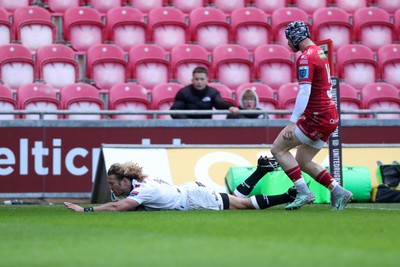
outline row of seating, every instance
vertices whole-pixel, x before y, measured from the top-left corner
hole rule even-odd
[[[42,111],[68,110],[73,111],[90,111],[94,112],[102,110],[136,111],[157,110],[169,110],[176,94],[182,85],[174,83],[165,83],[157,85],[150,94],[145,88],[137,84],[129,83],[115,84],[106,95],[101,95],[97,89],[89,84],[79,83],[68,85],[58,91],[45,84],[33,83],[22,86],[18,89],[15,97],[12,90],[4,85],[0,85],[0,110],[5,111],[17,110]],[[345,84],[340,85],[340,102],[342,111],[349,111],[366,109],[396,111],[400,111],[400,98],[398,90],[388,83],[373,83],[365,86],[359,95],[351,85]],[[236,89],[233,95],[231,90],[222,84],[213,83],[209,85],[218,90],[224,100],[238,105],[239,97],[244,90],[251,89],[255,91],[259,99],[259,108],[269,111],[280,110],[293,110],[299,88],[297,83],[290,83],[282,85],[276,93],[268,86],[258,83],[243,84]],[[48,114],[43,119],[81,119],[88,120],[105,118],[101,115],[88,115],[76,114],[63,116]],[[111,116],[115,119],[149,119],[151,115],[128,115],[120,114]],[[400,114],[378,114],[376,118],[385,119],[400,119]],[[355,119],[364,117],[364,114],[343,114],[342,119]],[[39,114],[26,114],[21,117],[27,119],[39,119]],[[290,115],[279,115],[271,114],[269,119],[289,118]],[[0,119],[14,119],[18,116],[11,114],[0,115]],[[159,119],[170,119],[170,115],[159,115]]]
[[[11,13],[18,7],[37,4],[45,7],[54,12],[61,13],[65,12],[68,8],[86,5],[96,9],[101,13],[105,13],[112,8],[127,5],[132,6],[147,14],[151,9],[166,6],[172,6],[186,13],[190,13],[193,9],[208,6],[214,6],[226,13],[230,13],[235,9],[247,6],[254,6],[261,9],[267,13],[272,13],[276,8],[294,6],[305,11],[309,14],[311,14],[320,8],[331,6],[336,6],[350,13],[352,13],[359,8],[371,6],[377,6],[393,14],[400,6],[400,0],[320,0],[316,1],[304,0],[189,0],[107,0],[20,0],[18,1],[0,1],[0,7],[4,8]]]
[[[154,8],[146,16],[137,9],[129,7],[116,7],[108,11],[103,21],[101,14],[95,9],[88,7],[77,7],[66,10],[59,21],[55,22],[50,12],[43,8],[36,6],[29,6],[16,9],[12,16],[12,24],[8,14],[4,9],[0,9],[1,43],[19,42],[26,46],[34,52],[41,46],[55,42],[68,42],[75,51],[86,51],[91,45],[109,42],[115,43],[127,52],[133,45],[149,42],[157,44],[169,51],[174,47],[181,44],[194,42],[211,51],[220,44],[237,43],[252,51],[259,45],[267,43],[278,43],[287,47],[287,42],[283,30],[289,22],[295,20],[304,20],[308,23],[315,41],[329,38],[333,40],[333,47],[335,51],[344,44],[361,43],[376,51],[383,45],[399,41],[398,36],[400,32],[400,8],[392,20],[388,12],[383,9],[371,7],[360,8],[356,10],[352,18],[342,9],[336,7],[320,8],[311,17],[303,10],[293,7],[284,7],[275,10],[271,16],[256,8],[237,8],[228,16],[219,9],[208,7],[194,9],[187,17],[180,9],[164,7]]]

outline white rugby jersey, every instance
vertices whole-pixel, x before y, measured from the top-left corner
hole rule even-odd
[[[144,182],[139,182],[133,179],[132,182],[133,189],[127,198],[133,199],[143,206],[145,210],[186,210],[186,190],[177,186],[168,183],[160,179],[155,178],[146,178]]]

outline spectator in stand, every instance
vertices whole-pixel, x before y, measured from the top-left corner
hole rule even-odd
[[[263,109],[257,107],[259,102],[258,96],[255,91],[249,88],[243,91],[239,98],[239,109],[242,110],[247,110],[252,111],[257,110],[261,110]],[[226,119],[251,119],[264,118],[264,114],[229,114]]]
[[[186,86],[180,90],[178,92],[175,97],[175,101],[171,107],[171,110],[211,110],[214,108],[221,110],[225,109],[229,110],[233,114],[239,113],[239,108],[234,105],[234,104],[227,102],[221,98],[219,91],[216,89],[207,85],[208,77],[208,72],[206,68],[202,67],[196,67],[192,73],[192,84]],[[171,116],[172,118],[177,119],[211,119],[213,114],[206,115],[202,114],[194,115],[176,114]]]

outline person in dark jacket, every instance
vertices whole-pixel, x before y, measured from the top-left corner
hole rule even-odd
[[[179,90],[175,97],[175,101],[171,107],[171,110],[212,110],[213,108],[221,110],[226,109],[230,110],[232,114],[237,114],[240,109],[233,104],[226,101],[222,99],[218,90],[214,88],[207,85],[208,77],[208,72],[206,68],[202,67],[196,67],[192,73],[192,84],[188,85],[183,88]],[[178,115],[171,115],[172,118],[177,119],[212,119],[212,114],[206,115],[192,115],[180,114]]]
[[[249,88],[249,89],[244,90],[239,97],[239,109],[242,110],[263,110],[257,106],[259,102],[258,96],[255,91]],[[229,114],[226,119],[251,119],[264,118],[264,114]]]

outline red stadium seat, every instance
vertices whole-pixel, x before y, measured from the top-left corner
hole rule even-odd
[[[54,14],[63,14],[67,10],[70,8],[82,6],[85,4],[85,0],[42,0],[42,3]]]
[[[170,110],[171,107],[174,102],[177,93],[182,87],[182,85],[174,83],[161,83],[154,87],[152,91],[151,90],[152,100],[152,108],[155,110]],[[159,115],[158,118],[159,119],[167,120],[172,119],[170,115]]]
[[[393,15],[396,11],[400,9],[400,0],[374,0],[375,4],[380,8],[385,10],[386,11],[390,14]]]
[[[233,90],[243,83],[249,83],[253,79],[252,75],[253,71],[253,65],[250,59],[250,55],[246,48],[238,45],[230,44],[225,45],[221,45],[217,47],[213,50],[213,64],[214,78],[218,80],[222,83],[226,85]]]
[[[149,28],[150,40],[156,44],[162,47],[167,51],[170,51],[174,47],[178,45],[185,44],[188,40],[188,27],[184,13],[178,9],[169,7],[153,8],[148,14],[148,24]]]
[[[209,75],[209,79],[213,78],[212,77],[211,64],[210,59],[210,55],[205,48],[198,45],[192,44],[185,44],[174,47],[170,54],[172,71],[171,72],[173,78],[182,84],[190,84],[192,79],[192,72],[194,68],[199,66],[204,67],[208,69]]]
[[[230,29],[231,31],[230,25],[227,21],[227,17],[221,10],[208,7],[203,8],[198,8],[192,11],[189,15],[190,27],[190,31],[191,41],[195,42],[206,49],[211,53],[216,46],[223,44],[228,44],[230,40]]]
[[[87,111],[94,112],[99,111],[104,109],[104,102],[100,98],[100,94],[98,89],[91,85],[84,83],[76,83],[74,84],[68,85],[62,88],[60,92],[60,98],[63,110],[78,111]],[[71,120],[100,120],[103,116],[95,114],[94,115],[72,114],[70,115],[66,115],[65,118]]]
[[[26,7],[21,7],[15,10],[13,14],[13,19],[14,29],[16,36],[16,40],[20,41],[21,44],[27,47],[33,51],[44,45],[52,44],[56,37],[56,33],[55,26],[52,22],[51,16],[50,12],[43,8],[36,6],[24,6]]]
[[[118,7],[120,7],[126,4],[126,0],[86,0],[86,3],[91,7],[95,9],[101,13],[103,15],[104,15],[110,10],[113,8]]]
[[[89,47],[96,44],[102,44],[105,40],[105,25],[103,24],[101,14],[95,9],[88,7],[77,7],[75,8],[71,8],[66,11],[63,16],[64,28],[63,32],[64,36],[64,40],[70,42],[73,49],[80,52],[86,52]]]
[[[243,84],[238,87],[235,92],[236,96],[237,104],[241,104],[239,102],[240,98],[244,91],[250,89],[254,91],[257,95],[259,100],[258,107],[262,109],[263,110],[270,111],[277,110],[281,107],[279,107],[279,102],[276,100],[274,90],[270,87],[267,85],[259,83],[246,83],[248,84]],[[275,119],[280,117],[280,115],[272,114],[267,116],[270,119]]]
[[[366,46],[358,44],[351,44],[349,45],[345,45],[339,48],[337,52],[337,57],[336,62],[338,74],[339,77],[356,88],[357,90],[361,90],[364,85],[375,82],[378,78],[379,75],[377,62],[375,61],[374,54],[371,49]]]
[[[372,1],[373,0],[334,0],[336,6],[337,6],[345,11],[351,15],[357,10],[361,8],[367,7]]]
[[[17,107],[17,103],[14,98],[13,95],[13,91],[8,87],[4,85],[0,84],[0,111],[13,111],[18,109]],[[14,120],[17,116],[14,114],[1,114],[0,116],[0,120]]]
[[[45,82],[54,88],[59,89],[68,84],[76,83],[79,79],[79,67],[75,57],[75,52],[69,47],[65,45],[59,44],[51,44],[49,45],[43,46],[37,50],[36,55],[36,61],[38,74],[37,77]]]
[[[249,7],[244,8],[240,8],[236,9],[231,13],[231,17],[232,33],[234,41],[248,49],[249,51],[253,51],[258,46],[272,41],[272,32],[271,25],[267,22],[271,19],[261,10],[256,8]]]
[[[18,88],[17,93],[18,105],[20,110],[43,111],[58,111],[61,107],[60,101],[57,99],[57,95],[55,90],[50,86],[45,84],[37,83],[30,83],[22,86]],[[59,115],[55,114],[46,114],[42,119],[49,120],[54,120],[59,118]],[[22,116],[22,118],[29,119],[39,119],[40,115],[36,114],[29,114]]]
[[[34,4],[35,0],[3,0],[1,1],[0,2],[0,8],[1,8],[5,9],[8,13],[12,14],[15,10],[21,7],[23,7],[30,6]]]
[[[339,84],[340,90],[340,107],[341,111],[363,110],[363,104],[359,96],[359,91],[349,84],[343,83]],[[361,114],[341,114],[341,119],[356,119],[361,118],[364,116]]]
[[[221,83],[209,83],[208,85],[218,90],[222,99],[226,101],[235,105],[236,105],[236,101],[234,100],[232,95],[233,91],[225,85]],[[217,120],[221,120],[226,119],[227,115],[221,114],[214,114],[213,116],[212,114],[212,119]],[[213,110],[216,110],[214,107]]]
[[[299,87],[298,83],[286,83],[288,84],[283,84],[278,90],[278,98],[279,104],[281,109],[293,111],[299,89]],[[283,118],[290,119],[291,115],[292,114],[288,114],[286,115],[282,115]]]
[[[225,13],[229,14],[233,11],[239,8],[243,8],[244,7],[248,4],[250,4],[251,0],[210,0],[210,4],[214,5],[216,8],[224,12]]]
[[[295,65],[293,59],[293,54],[287,49],[280,45],[276,44],[266,44],[258,47],[254,52],[254,63],[256,78],[262,82],[266,84],[276,90],[283,84],[292,82],[295,78]]]
[[[0,45],[9,44],[14,40],[14,31],[12,23],[10,21],[10,17],[6,10],[5,10],[2,8],[0,8]]]
[[[361,92],[362,96],[362,100],[364,104],[364,108],[373,110],[382,111],[394,111],[392,110],[400,111],[400,98],[398,89],[392,85],[387,83],[372,83],[364,86]],[[381,119],[400,119],[400,114],[377,114],[376,118]]]
[[[312,16],[314,12],[321,8],[324,8],[328,6],[329,2],[329,0],[320,0],[316,1],[304,0],[293,0],[293,4],[298,8],[304,10],[305,12],[311,16]]]
[[[129,50],[129,69],[130,77],[136,81],[147,89],[151,90],[155,86],[161,83],[167,83],[169,80],[170,63],[167,59],[167,52],[161,47],[156,45],[148,44],[143,44],[141,45],[137,45],[133,47]]]
[[[148,94],[147,90],[143,87],[139,85],[131,83],[124,83],[120,84],[117,84],[111,87],[109,91],[109,107],[111,110],[124,111],[143,111],[150,110],[150,102],[148,98]],[[136,115],[123,114],[119,115],[113,115],[112,119],[131,120],[144,120],[150,117],[147,115]]]
[[[351,44],[354,40],[353,35],[353,27],[350,22],[350,18],[349,14],[342,9],[335,7],[329,7],[325,8],[321,8],[315,11],[313,15],[313,35],[315,40],[322,40],[329,39],[333,40],[333,50],[336,51],[340,47],[347,44]]]
[[[209,0],[170,0],[170,2],[172,5],[174,7],[182,11],[183,13],[188,14],[193,10],[197,8],[205,7],[208,4]]]
[[[273,31],[274,41],[290,49],[287,44],[287,40],[284,32],[287,24],[293,21],[300,20],[304,21],[308,26],[311,32],[311,26],[309,23],[309,15],[304,11],[300,9],[293,7],[285,7],[283,8],[279,8],[275,10],[272,14],[272,25]]]
[[[124,51],[119,47],[115,45],[111,44],[98,44],[90,47],[87,52],[87,70],[88,78],[92,80],[97,88],[102,89],[110,89],[113,85],[126,82],[128,75],[127,61],[125,59]]]
[[[377,51],[380,47],[386,44],[390,44],[397,40],[394,25],[391,21],[390,15],[385,10],[377,8],[371,7],[367,7],[355,10],[353,17],[354,21],[354,26],[356,41],[358,41],[372,49],[373,51]]]
[[[252,0],[252,2],[256,8],[258,8],[262,10],[266,13],[268,14],[272,14],[276,9],[285,7],[289,7],[292,1],[293,0]]]
[[[389,44],[382,47],[378,50],[378,60],[381,78],[386,82],[391,84],[400,89],[400,44]]]
[[[144,21],[143,13],[139,10],[134,8],[128,7],[116,7],[107,12],[106,18],[107,24],[107,37],[108,41],[112,42],[119,46],[125,51],[129,51],[129,49],[135,45],[140,44],[146,43],[147,39],[147,25]]]
[[[133,7],[138,9],[142,12],[146,14],[150,12],[152,9],[162,7],[167,5],[169,1],[170,0],[128,0],[128,3],[132,5]]]
[[[0,63],[1,79],[4,84],[12,89],[16,89],[25,84],[34,82],[36,78],[36,74],[35,63],[32,57],[30,50],[26,47],[22,45],[18,44],[9,44],[7,45],[0,46]]]

